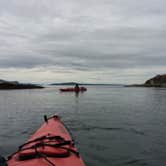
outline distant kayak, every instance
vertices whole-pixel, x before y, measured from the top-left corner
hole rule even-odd
[[[50,118],[45,117],[45,122],[41,127],[41,128],[36,131],[27,142],[19,147],[18,151],[11,155],[8,160],[8,166],[85,166],[85,165],[77,149],[74,144],[74,142],[71,136],[67,130],[65,126],[58,116],[54,116]]]
[[[87,91],[87,88],[83,87],[78,87],[80,88],[61,88],[60,91],[63,92],[82,92]]]

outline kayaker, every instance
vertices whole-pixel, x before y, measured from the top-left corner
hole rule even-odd
[[[79,85],[77,84],[75,84],[75,91],[79,91]]]

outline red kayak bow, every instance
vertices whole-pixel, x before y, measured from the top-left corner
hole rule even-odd
[[[54,116],[48,119],[45,115],[45,122],[41,127],[41,128],[36,131],[26,143],[20,146],[18,151],[9,157],[8,164],[8,166],[85,166],[84,162],[80,156],[78,151],[76,147],[74,146],[74,142],[71,137],[69,133],[63,123],[60,119],[59,116]]]

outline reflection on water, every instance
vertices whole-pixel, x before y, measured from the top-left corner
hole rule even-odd
[[[60,93],[57,87],[48,88],[39,90],[24,90],[0,91],[0,154],[7,155],[15,151],[19,145],[23,143],[41,124],[43,120],[43,115],[47,114],[49,116],[55,114],[59,114],[72,133],[74,138],[87,165],[100,166],[118,166],[125,165],[140,166],[147,165],[152,166],[161,165],[165,165],[166,161],[165,155],[166,153],[166,137],[165,133],[166,129],[166,123],[165,119],[166,115],[166,89],[146,88],[134,88],[90,86],[87,92],[81,93]]]

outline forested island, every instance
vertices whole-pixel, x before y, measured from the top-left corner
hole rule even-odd
[[[158,75],[152,78],[148,79],[145,83],[141,84],[139,84],[127,85],[127,87],[166,87],[166,74],[161,74],[163,75]]]
[[[10,81],[0,80],[0,87],[1,91],[3,89],[37,89],[44,88],[44,87],[39,85],[26,83],[20,83],[17,81]]]

